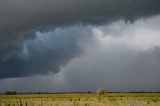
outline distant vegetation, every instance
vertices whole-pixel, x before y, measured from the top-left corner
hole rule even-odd
[[[106,89],[104,88],[100,88],[96,90],[96,93],[100,95],[105,94],[106,93]]]
[[[16,91],[7,91],[3,94],[8,95],[16,95],[17,94]]]

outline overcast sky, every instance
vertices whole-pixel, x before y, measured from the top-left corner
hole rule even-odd
[[[103,87],[108,89],[110,91],[160,91],[160,42],[160,0],[80,0],[4,0],[0,0],[0,93],[9,90],[14,90],[20,92],[54,92],[77,91],[95,91],[95,89]]]

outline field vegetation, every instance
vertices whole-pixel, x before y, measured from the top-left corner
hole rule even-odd
[[[160,94],[158,93],[108,93],[106,94],[101,95],[95,94],[26,94],[8,95],[1,95],[0,98],[0,106],[160,106]]]

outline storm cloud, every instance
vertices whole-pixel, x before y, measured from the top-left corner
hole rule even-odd
[[[0,78],[15,77],[31,76],[35,74],[44,74],[55,73],[59,71],[60,66],[64,66],[67,62],[82,52],[80,48],[78,43],[82,40],[85,40],[89,38],[89,35],[91,35],[90,28],[79,26],[71,26],[73,27],[63,28],[57,28],[53,31],[45,32],[37,32],[36,35],[35,39],[31,40],[26,40],[21,51],[20,52],[13,55],[6,59],[1,61],[0,66],[1,73],[0,74]]]
[[[144,18],[149,16],[158,14],[160,11],[159,6],[160,8],[160,1],[158,0],[1,0],[0,3],[0,36],[1,40],[0,45],[0,52],[1,50],[0,58],[2,59],[7,58],[11,56],[16,53],[21,51],[23,47],[23,45],[26,39],[34,39],[35,37],[35,32],[38,30],[44,30],[51,27],[63,26],[80,23],[87,24],[100,24],[109,23],[115,20],[124,19],[122,20],[129,21],[133,21],[138,18],[140,17],[144,17]]]
[[[81,90],[81,88],[88,89],[94,88],[105,85],[102,81],[109,81],[105,83],[113,89],[117,85],[124,85],[124,87],[130,86],[125,89],[120,87],[118,90],[131,90],[131,85],[129,84],[137,84],[134,88],[139,89],[144,88],[141,85],[145,87],[152,86],[147,89],[150,90],[155,90],[159,89],[158,82],[159,78],[158,78],[160,67],[160,45],[159,41],[160,15],[159,17],[160,9],[160,0],[0,0],[0,74],[1,84],[5,85],[6,78],[13,78],[17,77],[16,81],[14,83],[16,87],[18,77],[25,77],[37,76],[41,77],[44,75],[60,75],[60,86],[70,90]],[[81,87],[75,83],[76,78],[81,86]],[[114,83],[111,78],[116,78]],[[92,79],[98,76],[98,80]],[[28,78],[22,78],[22,82]],[[61,88],[56,87],[55,91]],[[54,76],[53,80],[58,80]],[[87,83],[91,83],[92,84],[87,86]],[[150,80],[146,79],[151,76]],[[56,86],[56,82],[52,80]],[[137,83],[142,78],[141,82]],[[137,80],[134,79],[136,75]],[[38,77],[36,81],[40,80]],[[147,84],[145,86],[141,83]],[[83,79],[80,78],[84,75]]]
[[[36,92],[41,91],[46,92],[54,92],[77,91],[95,91],[95,89],[102,87],[106,88],[110,91],[160,91],[160,87],[159,83],[160,77],[159,78],[160,70],[160,35],[159,37],[160,29],[160,16],[156,16],[145,20],[141,19],[138,20],[133,23],[126,23],[121,20],[108,25],[92,26],[86,26],[88,27],[80,26],[76,26],[68,27],[63,29],[59,29],[56,31],[45,33],[38,33],[37,40],[33,41],[27,45],[29,46],[24,51],[25,54],[29,56],[30,60],[38,60],[40,59],[30,58],[29,53],[33,50],[28,48],[31,44],[33,49],[37,48],[39,53],[30,54],[36,56],[40,57],[44,55],[39,55],[44,52],[46,48],[40,49],[38,47],[47,46],[54,48],[49,44],[54,44],[56,42],[57,46],[55,47],[61,46],[68,45],[67,43],[63,44],[62,42],[59,43],[54,40],[55,36],[50,37],[50,33],[54,35],[56,33],[58,38],[63,38],[62,36],[71,34],[76,32],[77,36],[81,36],[78,41],[78,50],[81,50],[80,54],[71,59],[58,69],[61,70],[57,73],[50,73],[47,75],[42,74],[40,75],[34,75],[31,77],[16,78],[12,78],[0,80],[0,91],[3,92],[7,89],[8,90],[15,90],[21,92]],[[37,43],[40,39],[46,41],[46,37],[50,39],[45,42]],[[51,57],[52,63],[56,62],[53,55]],[[59,57],[63,56],[61,54],[57,56],[61,61],[64,60]],[[51,59],[48,59],[42,63],[47,66],[49,66],[44,63]],[[35,73],[44,72],[40,69]],[[90,36],[87,40],[87,35]],[[54,53],[53,51],[48,53]],[[49,57],[50,56],[51,55],[47,53]],[[43,68],[39,67],[35,69]],[[40,34],[45,35],[44,37]],[[49,41],[53,41],[52,43]],[[45,58],[48,56],[44,56]],[[35,64],[36,62],[32,62]]]

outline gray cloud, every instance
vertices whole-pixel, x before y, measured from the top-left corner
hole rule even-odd
[[[13,78],[0,80],[0,91],[11,90],[22,91],[48,91],[52,92],[75,91],[84,91],[89,90],[93,91],[98,88],[103,87],[107,88],[110,91],[160,91],[160,87],[159,83],[160,77],[159,78],[160,70],[160,35],[159,37],[160,29],[160,16],[156,16],[146,20],[138,20],[133,24],[122,21],[115,22],[109,25],[91,26],[81,28],[74,26],[69,30],[66,28],[56,31],[57,37],[64,38],[60,36],[63,36],[72,34],[79,36],[87,35],[79,38],[82,40],[78,40],[78,50],[82,50],[84,52],[82,54],[73,58],[63,66],[60,66],[60,72],[55,74],[43,75],[36,75],[31,77],[19,78]],[[36,47],[40,47],[47,44],[47,47],[54,47],[48,45],[53,44],[59,44],[55,47],[61,46],[61,42],[54,43],[55,36],[50,36],[50,33],[54,32],[50,32],[47,34],[43,34],[50,37],[43,36],[39,37],[43,39],[40,39],[48,42],[42,42],[39,46],[38,39],[31,43],[32,48],[40,49]],[[30,55],[32,56],[35,54],[35,56],[42,57],[38,54],[34,52]],[[42,53],[47,50],[41,49],[40,50]],[[65,43],[64,45],[62,42],[62,46],[69,45]],[[50,56],[53,57],[52,63],[54,61],[54,56]],[[61,55],[57,55],[55,56],[61,57]],[[88,39],[85,39],[88,34]],[[53,41],[51,44],[50,41]],[[27,50],[25,53],[27,54]],[[27,49],[32,50],[33,49]],[[32,60],[32,58],[29,59]],[[74,34],[73,33],[78,33]]]
[[[44,74],[55,73],[59,71],[60,66],[64,66],[67,62],[82,52],[80,48],[78,43],[82,40],[88,39],[91,34],[90,29],[89,27],[76,26],[72,26],[64,29],[62,28],[57,28],[53,31],[45,32],[37,32],[36,34],[36,38],[33,40],[28,40],[24,43],[22,51],[4,60],[0,63],[0,68],[1,72],[0,74],[0,78],[17,77],[30,76],[36,74]]]
[[[76,23],[78,22],[87,24],[88,23],[93,24],[97,24],[105,22],[108,22],[119,19],[129,20],[131,21],[137,18],[142,17],[158,14],[160,10],[159,8],[160,6],[160,1],[158,0],[140,0],[142,1],[136,0],[92,0],[49,0],[15,0],[1,0],[0,3],[0,32],[1,42],[0,47],[1,53],[0,57],[7,57],[16,52],[22,49],[22,46],[24,42],[27,38],[34,37],[34,35],[26,32],[32,32],[34,29],[47,27],[50,26],[62,26]],[[27,34],[22,35],[22,33],[27,33]]]
[[[137,53],[132,51],[133,50],[111,50],[107,52],[101,51],[97,51],[100,53],[94,54],[86,55],[82,58],[75,59],[67,65],[64,69],[64,75],[66,75],[65,79],[69,87],[69,90],[80,91],[87,90],[91,90],[93,91],[98,88],[102,87],[106,88],[110,91],[158,91],[160,90],[159,81],[160,79],[158,75],[160,74],[159,70],[160,68],[160,61],[156,59],[156,54],[155,56],[154,51],[150,51]],[[123,47],[118,47],[121,48]]]
[[[106,88],[110,91],[160,91],[159,80],[160,80],[159,76],[160,72],[160,51],[159,22],[160,18],[159,17],[153,18],[145,21],[141,20],[135,22],[135,24],[127,24],[122,21],[106,26],[102,26],[94,29],[94,36],[85,43],[82,44],[83,48],[86,53],[79,58],[74,59],[65,66],[63,70],[64,70],[62,75],[65,75],[64,79],[68,85],[70,90],[80,91],[85,90],[90,90],[94,91],[97,88],[102,87]],[[107,34],[106,30],[110,30]],[[87,44],[89,46],[84,46]]]
[[[51,37],[51,39],[57,39],[50,45],[58,45],[58,48],[49,48],[48,44],[44,43],[40,44],[37,40],[36,33],[41,30],[44,35],[43,30],[45,33],[47,28],[52,29],[51,27],[55,28],[59,26],[63,27],[67,27],[68,25],[79,24],[79,23],[86,24],[98,25],[108,23],[121,19],[127,21],[133,21],[141,17],[147,17],[159,14],[160,10],[160,0],[117,0],[70,0],[51,0],[53,1],[47,0],[1,0],[0,3],[0,70],[1,70],[0,74],[0,78],[16,77],[25,76],[36,74],[48,73],[48,70],[52,70],[53,73],[57,72],[59,66],[63,65],[68,62],[71,58],[76,56],[81,51],[77,44],[79,37],[72,35],[63,35],[63,38],[59,37],[57,38]],[[29,57],[24,56],[25,54],[21,52],[23,52],[25,45],[30,53]],[[79,35],[83,38],[86,36]],[[34,68],[38,66],[40,68]],[[29,41],[29,43],[25,43]]]

